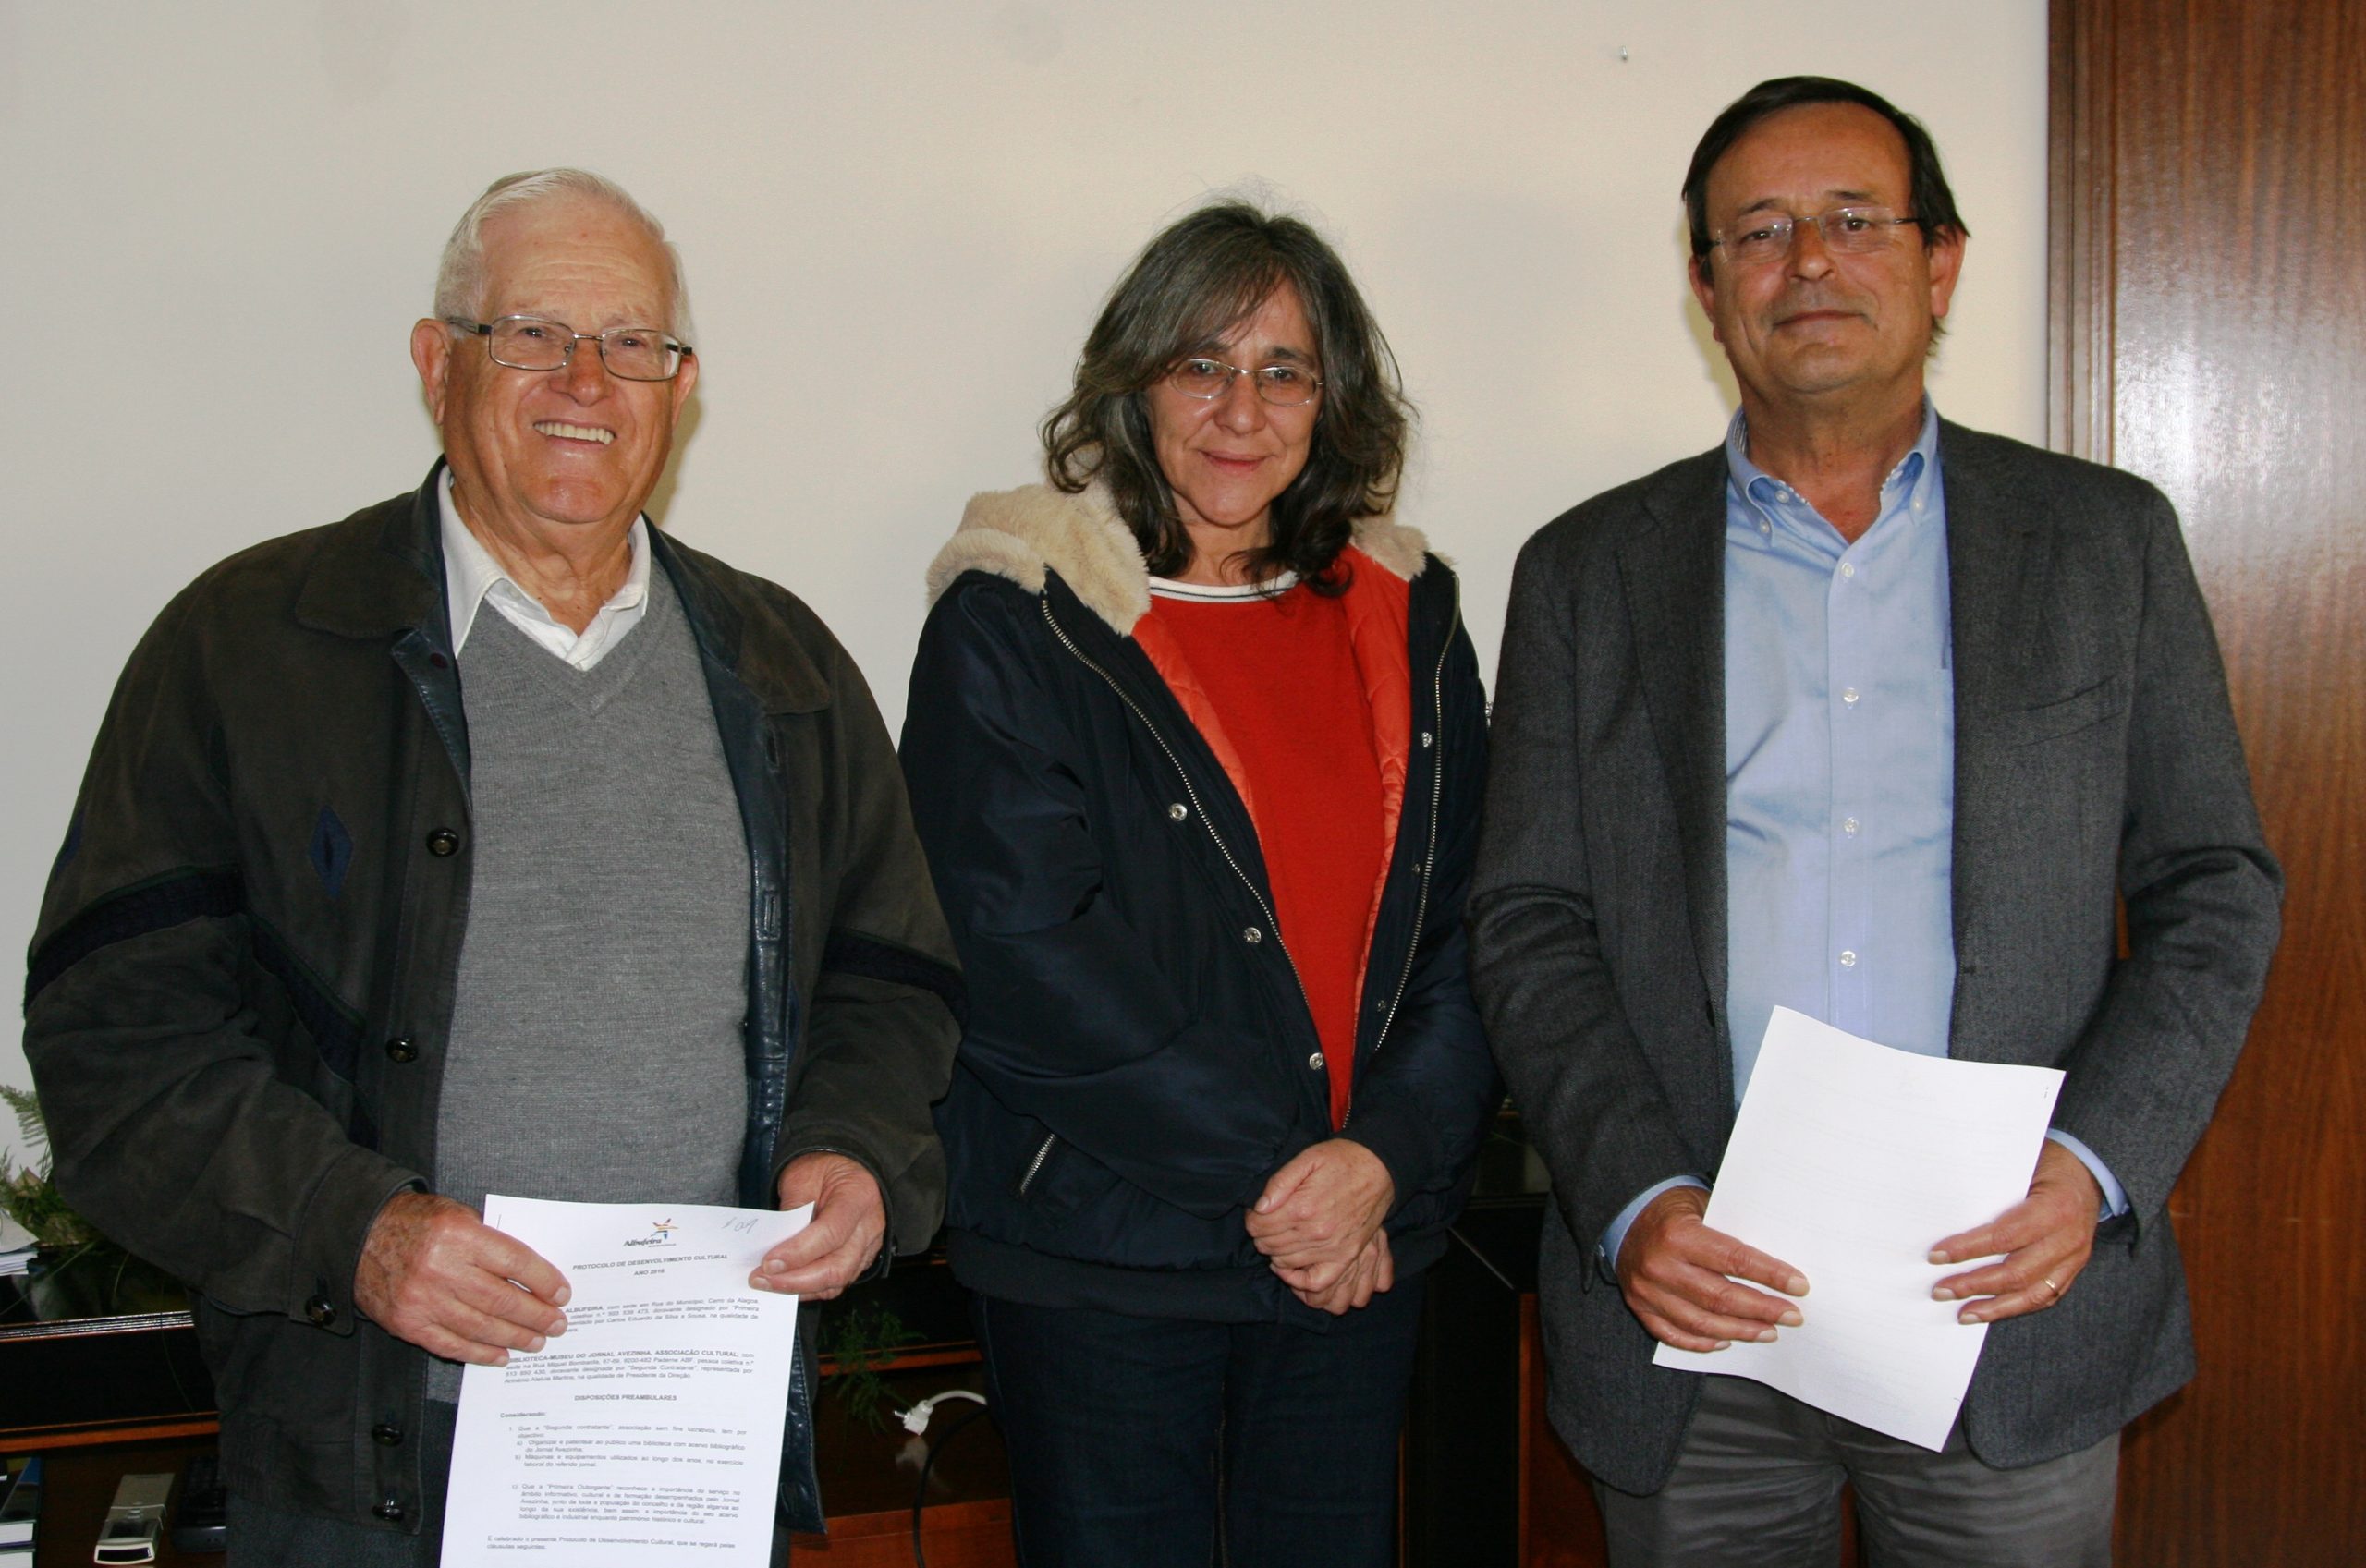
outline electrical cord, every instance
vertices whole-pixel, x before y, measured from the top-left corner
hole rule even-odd
[[[907,1426],[917,1433],[927,1424],[927,1416],[921,1413],[920,1426],[912,1426],[912,1416],[944,1399],[957,1397],[974,1401],[977,1406],[953,1420],[928,1447],[920,1469],[912,1510],[911,1533],[915,1568],[927,1568],[922,1538],[922,1522],[928,1484],[936,1457],[954,1438],[988,1413],[984,1398],[966,1391],[955,1391],[925,1402],[905,1416]]]
[[[900,1414],[900,1421],[907,1430],[916,1435],[924,1433],[935,1407],[947,1401],[967,1401],[984,1405],[987,1402],[983,1394],[958,1388],[945,1391],[923,1400]]]

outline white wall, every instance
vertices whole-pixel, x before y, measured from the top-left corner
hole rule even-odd
[[[415,484],[437,450],[405,354],[444,234],[489,178],[518,168],[577,163],[616,176],[665,219],[689,258],[703,374],[663,517],[683,537],[797,589],[835,626],[898,724],[923,567],[970,492],[1034,477],[1033,423],[1059,394],[1100,297],[1148,235],[1209,191],[1254,180],[1334,237],[1392,338],[1424,419],[1404,513],[1466,572],[1468,617],[1491,669],[1512,554],[1527,533],[1577,499],[1716,440],[1732,394],[1683,284],[1677,185],[1694,140],[1717,109],[1760,78],[1805,70],[1860,79],[1924,118],[1940,142],[1975,239],[1933,391],[1951,417],[2036,440],[2043,433],[2045,5],[2040,0],[1279,0],[1256,7],[1074,0],[489,4],[482,0],[244,0],[234,6],[0,0],[0,445],[9,572],[0,628],[7,810],[0,818],[0,944],[12,987],[90,741],[119,664],[155,610],[194,572],[247,541],[324,521]],[[0,1081],[27,1081],[15,1028],[0,1029]]]

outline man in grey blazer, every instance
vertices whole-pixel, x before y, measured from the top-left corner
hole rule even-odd
[[[1875,1562],[2106,1562],[2120,1427],[2188,1380],[2193,1354],[2167,1197],[2238,1052],[2277,934],[2280,875],[2262,839],[2211,627],[2167,502],[2135,478],[1940,421],[1924,395],[1922,369],[1963,261],[1966,233],[1928,136],[1911,117],[1852,84],[1797,77],[1762,83],[1711,125],[1686,179],[1693,288],[1734,368],[1742,403],[1724,446],[1597,497],[1543,529],[1519,557],[1503,650],[1483,843],[1471,904],[1476,980],[1500,1064],[1555,1182],[1542,1279],[1554,1425],[1596,1479],[1616,1563],[1833,1562],[1845,1477]],[[1769,1014],[1777,1003],[1924,1054],[2060,1067],[2067,1076],[2027,1199],[1975,1232],[1932,1240],[1933,1293],[1992,1329],[1956,1431],[1937,1453],[1873,1433],[1746,1380],[1654,1367],[1654,1340],[1697,1351],[1773,1337],[1815,1310],[1809,1280],[1701,1218]]]

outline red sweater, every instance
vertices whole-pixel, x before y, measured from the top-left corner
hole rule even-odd
[[[1323,1055],[1333,1127],[1344,1124],[1351,1097],[1357,1015],[1372,929],[1402,800],[1404,748],[1383,731],[1402,731],[1409,700],[1409,675],[1404,661],[1407,585],[1358,553],[1355,583],[1347,595],[1326,599],[1299,584],[1275,596],[1204,597],[1226,592],[1185,586],[1182,599],[1157,583],[1151,613],[1135,633],[1220,760],[1249,807],[1272,890],[1280,933],[1302,984]],[[1374,722],[1392,701],[1397,723]]]

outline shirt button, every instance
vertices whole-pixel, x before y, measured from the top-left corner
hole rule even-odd
[[[1860,693],[1855,687],[1848,687],[1843,689],[1841,695],[1845,705],[1855,705],[1860,699]]]
[[[1189,816],[1188,807],[1179,802],[1170,804],[1166,810],[1170,820],[1177,822],[1184,821]]]
[[[1325,1065],[1325,1059],[1323,1053],[1319,1050],[1310,1054],[1307,1060],[1307,1064],[1310,1070],[1322,1071]]]
[[[306,1302],[304,1311],[308,1320],[317,1327],[327,1328],[334,1324],[337,1316],[336,1308],[325,1296],[316,1295]]]
[[[387,1498],[372,1508],[372,1513],[380,1519],[392,1523],[400,1522],[405,1516],[405,1509],[396,1499]]]
[[[431,855],[440,857],[446,857],[456,853],[461,845],[457,833],[446,829],[437,829],[428,834],[425,841],[426,846]]]
[[[395,1447],[400,1444],[402,1438],[401,1429],[391,1424],[381,1423],[371,1428],[371,1436],[374,1442],[384,1447]]]
[[[1860,829],[1860,824],[1857,819],[1850,817],[1844,820],[1843,827],[1844,833],[1850,836],[1856,835]]]
[[[1259,928],[1252,926],[1244,929],[1242,935],[1245,942],[1252,945],[1262,942],[1263,934]]]
[[[407,1037],[399,1037],[387,1041],[384,1048],[387,1058],[397,1064],[408,1064],[417,1060],[418,1051],[414,1040]]]
[[[1839,962],[1845,967],[1854,967],[1858,960],[1858,956],[1853,950],[1844,950],[1839,955]]]
[[[1852,578],[1855,574],[1855,567],[1853,563],[1843,562],[1839,569],[1840,575],[1844,579]]]

